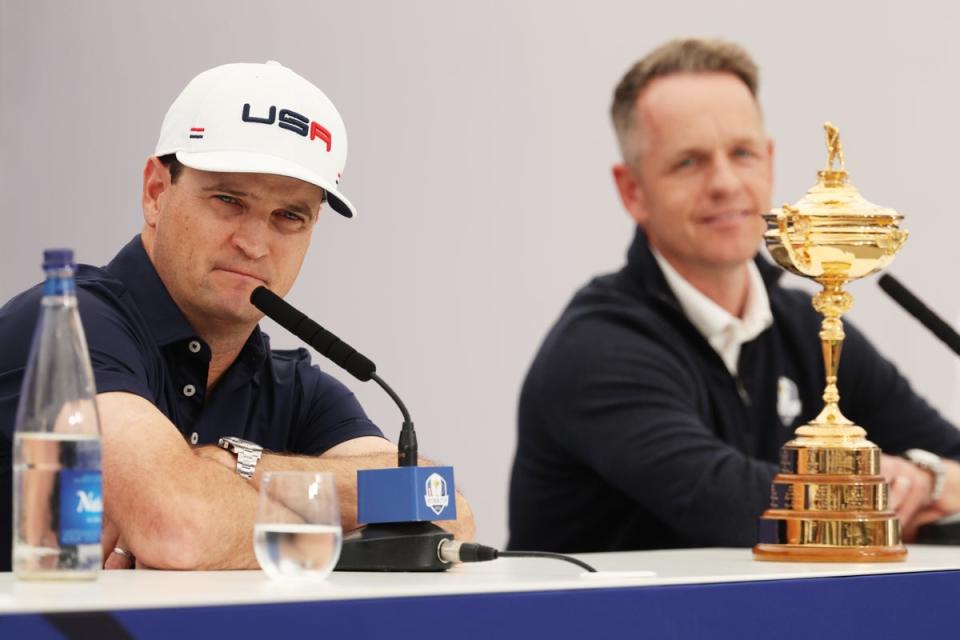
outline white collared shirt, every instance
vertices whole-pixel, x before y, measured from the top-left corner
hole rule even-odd
[[[737,375],[737,365],[742,345],[752,340],[774,323],[766,290],[757,266],[752,260],[748,262],[748,279],[749,287],[743,317],[739,318],[731,314],[702,293],[680,275],[664,257],[651,247],[652,252],[684,313],[717,352],[732,375]]]

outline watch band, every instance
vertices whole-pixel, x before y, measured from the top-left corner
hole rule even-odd
[[[252,479],[256,469],[257,464],[263,453],[263,448],[258,444],[232,436],[220,438],[218,442],[219,446],[235,454],[237,458],[236,469],[237,473],[242,477],[248,480]]]
[[[938,500],[943,493],[945,487],[946,473],[942,460],[939,456],[931,452],[920,449],[909,449],[903,453],[903,457],[919,468],[930,473],[933,479],[933,484],[930,495],[931,502]]]

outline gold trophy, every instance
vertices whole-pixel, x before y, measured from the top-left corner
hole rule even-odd
[[[764,216],[768,226],[764,239],[773,258],[785,269],[818,282],[824,288],[813,297],[813,305],[824,317],[820,332],[826,376],[823,410],[813,421],[796,429],[796,437],[781,448],[780,469],[771,486],[771,503],[759,522],[759,541],[753,550],[755,559],[781,561],[901,561],[907,552],[901,541],[900,523],[888,504],[888,488],[880,472],[880,449],[866,439],[866,431],[843,416],[838,406],[837,372],[844,336],[841,316],[852,306],[852,296],[842,289],[847,282],[876,272],[889,265],[909,234],[898,227],[903,215],[867,202],[848,180],[838,128],[826,122],[827,163],[818,180],[799,202],[774,210]]]

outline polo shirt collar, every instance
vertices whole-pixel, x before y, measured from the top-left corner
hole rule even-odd
[[[715,351],[728,370],[735,373],[740,344],[745,341],[737,340],[737,335],[750,335],[755,329],[757,335],[772,324],[772,315],[769,292],[776,287],[784,271],[763,258],[758,252],[753,261],[751,269],[751,294],[747,304],[761,307],[757,316],[759,331],[751,323],[751,329],[745,333],[736,330],[724,333],[720,339],[710,330],[722,323],[711,317],[702,325],[708,328],[707,332],[689,316],[678,295],[668,281],[665,271],[655,256],[644,230],[638,225],[634,239],[627,253],[627,263],[621,274],[643,295],[652,298],[687,322],[689,329],[702,338],[706,346]],[[690,288],[694,288],[677,274],[677,278]],[[761,312],[764,307],[767,313]],[[766,319],[769,313],[769,324]],[[753,291],[759,292],[753,296]]]
[[[137,235],[126,245],[120,251],[107,266],[106,270],[123,283],[135,302],[158,345],[163,346],[176,342],[196,337],[196,332],[191,326],[168,292],[148,256],[141,240],[141,236]]]

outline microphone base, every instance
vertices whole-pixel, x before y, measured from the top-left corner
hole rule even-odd
[[[340,557],[334,571],[405,572],[438,572],[447,570],[453,564],[442,561],[439,556],[439,545],[442,540],[454,538],[453,534],[430,522],[414,522],[410,523],[383,523],[371,524],[344,537]]]

